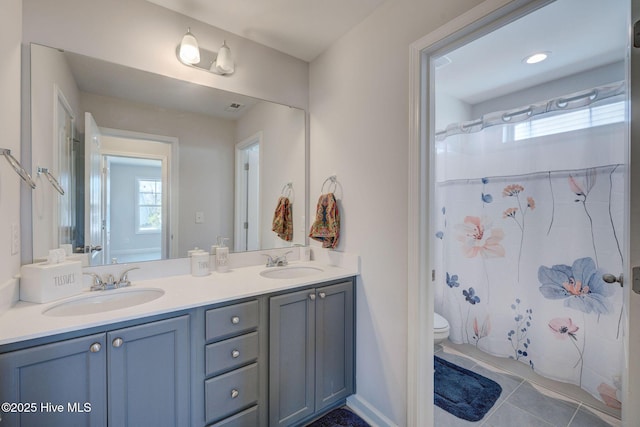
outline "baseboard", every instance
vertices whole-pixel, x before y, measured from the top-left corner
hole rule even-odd
[[[399,427],[394,423],[372,405],[361,397],[358,394],[347,397],[346,404],[352,411],[373,427]]]

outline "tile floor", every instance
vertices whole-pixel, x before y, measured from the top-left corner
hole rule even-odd
[[[520,365],[531,371],[525,364],[509,360],[500,359],[479,351],[469,345],[457,345],[447,342],[435,347],[435,354],[439,357],[492,379],[502,386],[503,392],[494,406],[483,419],[477,422],[471,422],[457,418],[435,405],[435,427],[462,427],[466,426],[505,427],[523,426],[530,427],[598,427],[621,426],[618,412],[605,407],[585,392],[576,387],[548,380],[520,369]],[[609,413],[601,412],[598,408]],[[553,387],[554,391],[547,387]]]

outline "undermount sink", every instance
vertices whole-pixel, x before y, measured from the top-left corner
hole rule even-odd
[[[261,271],[260,275],[266,278],[277,279],[287,279],[298,278],[312,275],[320,273],[324,271],[323,269],[315,267],[307,266],[288,266],[284,267],[271,267]]]
[[[72,316],[85,315],[109,311],[126,308],[146,303],[159,298],[164,295],[164,290],[155,288],[124,288],[115,290],[97,291],[85,296],[72,299],[54,305],[43,312],[44,315],[51,316]]]

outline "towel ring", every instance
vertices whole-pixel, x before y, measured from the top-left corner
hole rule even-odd
[[[48,168],[38,167],[37,169],[37,173],[40,174],[44,174],[48,180],[55,189],[60,195],[64,195],[65,191],[64,190],[56,179],[51,173]]]
[[[293,186],[292,182],[287,182],[283,187],[281,191],[281,196],[289,198],[292,204],[295,198],[295,193],[293,189]]]
[[[333,175],[329,177],[323,182],[321,189],[321,194],[324,194],[324,188],[328,181],[329,183],[328,187],[329,192],[335,192],[337,189],[337,179],[336,175]],[[333,191],[331,191],[331,186],[333,183]]]
[[[36,189],[36,184],[33,180],[29,174],[20,163],[20,162],[11,155],[11,149],[4,149],[0,148],[0,154],[4,155],[7,160],[14,170],[32,189]]]

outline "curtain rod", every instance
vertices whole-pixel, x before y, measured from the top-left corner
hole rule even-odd
[[[606,85],[537,103],[511,110],[489,113],[484,115],[479,119],[451,124],[447,126],[444,130],[436,130],[435,137],[435,141],[443,141],[449,136],[479,132],[484,129],[493,126],[520,122],[532,119],[532,117],[551,112],[560,111],[571,110],[587,106],[600,100],[616,96],[625,93],[625,87],[626,83],[624,81]]]

